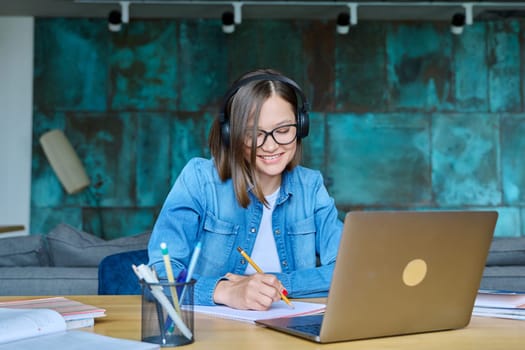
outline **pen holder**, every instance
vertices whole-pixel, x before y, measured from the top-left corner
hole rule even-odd
[[[142,331],[142,341],[151,343],[158,344],[162,347],[174,347],[193,343],[194,339],[194,306],[193,301],[195,279],[185,283],[171,283],[165,280],[162,280],[157,283],[148,283],[144,281],[140,281],[142,288],[142,315],[141,319]],[[176,293],[178,297],[173,297],[172,293]]]

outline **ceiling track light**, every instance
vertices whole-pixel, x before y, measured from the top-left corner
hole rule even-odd
[[[349,11],[347,12],[342,12],[338,14],[336,25],[336,30],[338,34],[348,34],[350,27],[357,24],[357,9],[358,3],[349,3],[347,4]]]
[[[129,9],[130,1],[123,1],[119,2],[121,11],[115,10],[110,11],[108,18],[108,29],[113,32],[119,32],[122,28],[122,23],[126,24],[129,23]]]
[[[222,14],[222,29],[224,33],[229,34],[233,33],[235,30],[235,26],[242,23],[242,10],[243,2],[233,2],[232,4],[233,8],[233,12],[227,11]]]
[[[233,33],[235,31],[234,14],[233,12],[229,11],[222,13],[222,29],[224,33],[229,34]]]
[[[465,9],[465,13],[455,13],[452,18],[451,25],[450,29],[453,34],[458,35],[462,34],[464,30],[465,25],[473,25],[473,3],[466,3],[462,5]]]

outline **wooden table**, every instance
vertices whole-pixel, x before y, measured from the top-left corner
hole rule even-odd
[[[195,315],[195,340],[193,344],[182,346],[186,349],[218,349],[230,350],[239,349],[268,350],[321,349],[325,350],[338,349],[380,350],[385,349],[391,350],[395,349],[440,350],[446,349],[457,350],[466,349],[485,350],[521,350],[525,349],[525,321],[490,318],[473,317],[468,327],[458,330],[364,340],[327,344],[317,344],[251,324],[236,321],[213,318],[200,314]],[[86,330],[109,336],[129,339],[140,340],[141,334],[141,326],[140,322],[141,314],[140,296],[66,296],[84,303],[98,306],[106,309],[106,317],[96,319],[94,328]],[[0,301],[33,298],[37,297],[0,297]]]
[[[25,229],[26,228],[22,225],[11,225],[5,226],[7,225],[4,225],[0,226],[0,233],[4,233],[17,231],[21,231]]]

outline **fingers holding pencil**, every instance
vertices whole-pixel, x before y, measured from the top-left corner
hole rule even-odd
[[[262,270],[249,256],[241,247],[236,247],[239,252],[247,261],[254,269],[256,271],[260,273],[264,273]],[[286,289],[282,288],[282,290],[280,287],[279,292],[281,299],[284,301],[292,308],[294,308],[293,304],[290,301],[287,297],[287,293]]]

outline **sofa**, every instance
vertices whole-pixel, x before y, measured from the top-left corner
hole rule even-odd
[[[91,234],[83,232],[65,224],[60,224],[45,235],[33,235],[0,239],[0,295],[82,295],[105,294],[140,294],[140,286],[130,267],[133,264],[147,263],[147,245],[150,235],[150,231],[131,236],[106,241]],[[494,238],[487,260],[480,288],[491,289],[525,291],[525,237],[517,238]]]
[[[146,232],[106,241],[92,234],[84,232],[66,224],[60,224],[44,235],[32,235],[4,238],[0,238],[0,295],[94,295],[99,294],[99,265],[104,258],[126,252],[140,251],[145,252],[151,232]],[[148,256],[142,255],[140,265]],[[131,272],[131,266],[127,266]]]
[[[505,290],[514,291],[520,291],[525,292],[525,237],[503,237],[501,238],[494,238],[492,242],[481,282],[480,288],[485,289]]]

